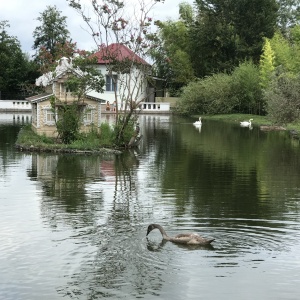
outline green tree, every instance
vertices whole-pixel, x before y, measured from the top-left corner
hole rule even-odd
[[[250,61],[246,61],[241,63],[238,67],[234,69],[230,77],[231,79],[230,85],[231,85],[232,96],[231,103],[237,103],[231,112],[238,113],[254,114],[263,115],[266,113],[265,102],[263,95],[263,91],[260,82],[259,71],[259,67]]]
[[[295,121],[299,121],[300,115],[299,116],[300,104],[299,96],[300,84],[299,76],[296,77],[289,74],[280,73],[278,72],[277,76],[273,80],[266,90],[265,92],[265,96],[267,103],[267,110],[269,118],[275,123],[284,125]]]
[[[234,0],[234,15],[233,20],[239,42],[238,44],[237,53],[239,60],[244,59],[252,59],[254,63],[258,63],[260,58],[262,47],[264,42],[264,38],[272,38],[275,31],[278,12],[278,5],[275,0]]]
[[[80,52],[80,51],[77,47],[76,43],[66,42],[64,44],[60,43],[57,43],[56,46],[55,52],[53,55],[46,47],[42,46],[41,46],[38,52],[38,55],[35,60],[38,64],[40,72],[44,74],[52,70],[53,67],[56,61],[60,59],[62,57],[71,57],[75,55],[73,54]]]
[[[8,34],[7,29],[9,27],[9,22],[5,20],[6,21],[0,21],[0,97],[3,99],[24,99],[25,96],[28,96],[28,90],[24,86],[33,84],[34,80],[38,74],[36,65],[30,60],[28,55],[26,55],[22,52],[20,44],[17,38]]]
[[[37,50],[36,56],[38,56],[41,49],[45,49],[55,58],[59,45],[63,45],[68,42],[70,42],[69,37],[69,33],[66,22],[67,16],[61,16],[61,11],[58,10],[56,6],[48,6],[40,15],[37,19],[41,24],[35,28],[33,33],[34,41],[33,49]]]
[[[227,1],[216,0],[212,1],[206,1],[196,0],[196,7],[197,10],[195,19],[190,31],[190,51],[194,70],[197,77],[202,77],[219,72],[231,70],[233,66],[238,65],[237,48],[238,39],[234,25],[233,20],[234,4],[231,0]]]
[[[274,59],[274,64],[275,68],[280,68],[282,74],[283,70],[291,74],[297,75],[300,71],[300,26],[298,24],[289,30],[289,36],[287,39],[279,30],[275,33],[272,39],[270,39],[270,44],[275,56]]]
[[[283,68],[288,71],[292,69],[293,62],[292,51],[289,41],[285,38],[281,32],[277,31],[274,35],[272,39],[270,39],[270,46],[272,50],[273,50],[275,55],[274,60],[274,66],[276,67],[281,66],[281,68]]]
[[[195,78],[190,55],[189,39],[188,32],[187,21],[182,19],[178,21],[157,22],[156,24],[159,29],[158,38],[159,40],[158,47],[153,48],[151,52],[152,57],[155,61],[155,65],[157,76],[166,79],[169,92],[173,95],[182,87],[189,83],[189,82]],[[190,14],[183,14],[190,22],[191,17],[186,16]]]
[[[281,32],[285,37],[289,37],[289,29],[295,27],[293,26],[297,25],[300,19],[300,1],[298,0],[277,0],[278,6],[279,6],[277,23],[279,28]]]
[[[91,1],[90,14],[86,15],[86,6],[83,6],[81,0],[68,0],[70,6],[74,8],[82,17],[89,29],[92,37],[97,47],[106,58],[106,66],[107,72],[114,82],[114,93],[116,105],[116,122],[115,127],[117,145],[128,145],[130,141],[126,137],[126,131],[131,130],[136,118],[135,112],[138,105],[148,96],[141,92],[144,88],[145,82],[148,78],[150,74],[149,69],[149,64],[145,62],[149,54],[150,50],[155,44],[155,37],[151,31],[152,19],[149,15],[149,13],[153,7],[160,0],[138,1],[139,4],[126,10],[128,2],[112,0],[106,0],[101,2]],[[125,58],[120,50],[118,45],[124,45],[131,50],[130,58]],[[120,103],[125,109],[125,113],[119,114],[118,109]],[[113,52],[110,44],[114,44],[116,48]],[[131,14],[127,13],[131,10]]]
[[[274,33],[277,17],[278,7],[275,0],[230,0],[226,1],[220,0],[195,0],[197,13],[194,24],[191,29],[191,53],[196,75],[200,77],[221,71],[230,71],[242,61],[251,59],[254,63],[258,63],[260,56],[264,37],[271,38]]]
[[[266,38],[265,41],[263,48],[263,52],[261,56],[259,67],[260,67],[260,83],[262,87],[262,88],[266,88],[269,84],[271,80],[271,78],[275,68],[274,65],[275,54],[271,47],[270,40]]]

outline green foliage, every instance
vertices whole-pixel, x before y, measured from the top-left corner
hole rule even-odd
[[[127,146],[131,138],[134,134],[134,127],[136,122],[134,118],[128,115],[126,116],[119,116],[119,121],[115,124],[114,129],[114,136],[118,138],[115,139],[115,144],[119,146]]]
[[[31,147],[31,146],[39,148],[52,150],[57,149],[66,149],[89,150],[96,150],[100,148],[107,147],[114,147],[114,133],[113,128],[108,125],[107,123],[103,123],[100,128],[100,132],[98,128],[92,127],[90,131],[86,133],[82,133],[78,134],[76,139],[69,144],[57,144],[57,139],[51,138],[44,135],[39,135],[35,133],[32,129],[31,125],[27,125],[23,127],[19,133],[16,143],[17,145],[21,145],[24,147]]]
[[[194,73],[191,60],[190,53],[189,40],[187,22],[183,20],[180,20],[175,22],[171,21],[157,23],[159,30],[157,47],[153,48],[151,52],[151,56],[155,61],[155,71],[157,76],[166,79],[168,86],[168,90],[170,91],[178,89],[185,85],[189,82],[194,79]],[[183,10],[182,12],[185,18],[191,18],[191,13],[188,8]]]
[[[59,138],[61,139],[63,143],[68,144],[75,140],[77,137],[79,133],[80,126],[81,120],[81,116],[80,107],[78,107],[78,104],[79,103],[75,102],[70,104],[62,103],[60,105],[58,111],[58,120],[56,120],[56,126]]]
[[[239,112],[240,113],[262,113],[263,107],[263,101],[262,92],[259,83],[259,72],[257,67],[253,63],[245,62],[235,69],[231,75],[223,73],[216,74],[194,82],[183,88],[180,100],[178,103],[177,110],[179,113],[188,115],[195,114],[219,114]]]
[[[104,147],[110,147],[110,148],[114,146],[114,132],[112,127],[107,123],[102,123],[100,127],[100,129],[92,126],[90,130],[87,132],[78,134],[76,140],[69,144],[69,147],[73,149],[90,150],[95,150]]]
[[[294,52],[288,40],[284,38],[284,37],[280,32],[276,32],[273,37],[270,41],[270,44],[271,48],[275,55],[274,59],[274,63],[275,67],[279,66],[284,69],[288,71],[292,71],[293,70],[295,65],[295,60],[294,62],[295,57],[293,53]]]
[[[76,97],[78,101],[83,99],[87,93],[91,91],[95,91],[101,94],[104,90],[105,81],[103,76],[101,72],[93,66],[96,58],[91,58],[91,54],[86,52],[83,56],[83,54],[74,59],[73,64],[74,69],[79,68],[83,75],[79,76],[77,75],[79,74],[71,73],[69,76],[65,84],[72,93],[72,95]]]
[[[66,87],[70,90],[74,98],[74,102],[65,102],[58,99],[54,96],[50,99],[51,106],[54,113],[56,113],[56,120],[55,118],[57,132],[59,137],[64,144],[69,144],[78,138],[81,124],[83,118],[84,108],[83,104],[87,93],[92,90],[99,92],[103,92],[103,87],[105,83],[103,76],[100,71],[99,71],[92,66],[94,59],[89,59],[90,55],[86,53],[86,57],[82,56],[74,60],[73,69],[70,69],[69,76],[65,83]]]
[[[297,74],[300,72],[300,26],[296,25],[295,27],[290,30],[289,39],[285,38],[280,32],[276,32],[274,36],[270,41],[270,44],[275,54],[275,60],[274,58],[275,67],[279,67],[290,73]]]
[[[267,110],[269,118],[276,124],[285,124],[290,123],[295,121],[299,121],[300,117],[299,113],[300,105],[300,76],[295,77],[285,73],[275,77],[265,92],[265,96],[267,103]]]
[[[229,75],[223,73],[219,73],[191,83],[185,87],[184,87],[179,101],[176,109],[179,113],[187,115],[198,113],[203,114],[209,114],[228,113],[232,110],[236,103],[231,103],[232,96],[231,94],[230,83],[231,79]]]
[[[8,21],[0,21],[0,90],[1,94],[0,97],[3,99],[24,99],[25,96],[28,96],[27,90],[23,88],[26,84],[33,83],[36,77],[38,76],[37,67],[33,62],[29,60],[29,57],[22,53],[20,44],[16,37],[8,35],[7,29],[9,25]]]
[[[58,10],[56,6],[48,6],[40,15],[37,19],[40,23],[40,25],[36,27],[33,33],[34,41],[33,49],[36,49],[35,61],[39,66],[39,70],[43,73],[51,71],[54,63],[63,56],[68,57],[72,57],[74,53],[78,52],[77,48],[76,43],[72,43],[69,37],[69,32],[67,28],[66,17],[61,15],[61,11]]]
[[[193,10],[191,5],[189,3],[185,2],[181,2],[180,4],[179,2],[179,11],[180,19],[184,21],[184,22],[188,24],[192,24],[194,16]]]
[[[296,25],[292,28],[286,28],[280,32],[278,30],[270,40],[270,50],[264,49],[264,56],[262,56],[261,62],[265,63],[265,74],[260,73],[266,77],[264,79],[261,75],[262,85],[265,89],[264,93],[264,97],[267,104],[267,112],[272,122],[279,124],[285,124],[296,121],[299,121],[299,113],[298,113],[300,102],[299,100],[300,96],[299,74],[300,70],[300,25]],[[269,67],[266,66],[267,60],[269,56]],[[272,71],[271,61],[273,61],[274,71]],[[284,1],[285,5],[288,1]],[[267,50],[270,54],[267,55]]]
[[[227,1],[221,0],[196,0],[197,15],[193,25],[190,29],[191,53],[192,60],[194,64],[194,71],[197,77],[201,77],[218,72],[229,72],[242,61],[251,59],[255,64],[259,61],[264,37],[272,38],[274,32],[278,7],[275,0],[255,0],[251,1],[239,0],[231,0]]]
[[[66,22],[67,17],[61,15],[61,11],[58,10],[56,6],[47,6],[45,10],[43,11],[37,19],[40,23],[40,25],[36,27],[33,33],[34,41],[33,49],[38,49],[41,47],[45,47],[53,56],[56,50],[57,44],[62,44],[66,43],[69,38],[69,33]]]
[[[114,135],[114,131],[112,127],[107,123],[102,123],[100,126],[100,140],[102,145],[112,146],[115,137]]]
[[[45,136],[46,135],[38,135],[34,133],[32,129],[31,124],[27,124],[29,125],[24,126],[19,133],[18,136],[16,144],[18,144],[31,147],[32,145],[37,146],[52,144],[53,143],[53,139],[50,138]]]
[[[299,10],[300,1],[298,0],[277,0],[277,2],[279,6],[277,24],[279,28],[281,33],[287,38],[289,37],[289,33],[291,27],[292,28],[299,22],[300,16],[300,8]]]
[[[236,68],[234,70],[231,76],[231,83],[230,81],[231,89],[231,93],[233,96],[232,102],[236,104],[232,112],[258,114],[258,115],[265,114],[265,104],[263,96],[262,88],[260,84],[259,69],[256,65],[251,62],[247,61],[242,63]]]
[[[92,38],[95,42],[97,47],[105,60],[106,71],[108,76],[112,76],[117,75],[113,79],[116,88],[114,90],[114,100],[116,103],[116,144],[119,145],[126,143],[126,136],[131,127],[131,123],[134,119],[136,105],[145,100],[149,95],[146,89],[144,89],[148,75],[150,75],[150,65],[145,63],[150,50],[157,46],[155,35],[152,31],[153,20],[149,15],[151,10],[159,1],[155,0],[145,1],[138,1],[135,6],[135,13],[130,15],[124,13],[127,7],[131,3],[127,2],[112,0],[100,1],[89,1],[89,4],[81,0],[68,0],[69,5],[79,13],[88,26]],[[126,46],[130,51],[123,58],[124,52],[118,49],[120,45]],[[124,112],[124,118],[119,118],[119,108],[121,105],[127,109]]]
[[[259,67],[260,67],[260,83],[263,88],[267,87],[271,79],[271,77],[275,68],[274,65],[275,54],[271,47],[269,39],[265,39],[265,42],[263,48],[263,52],[261,56]]]

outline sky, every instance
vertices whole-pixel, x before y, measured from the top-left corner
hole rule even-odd
[[[24,0],[8,0],[6,1],[0,0],[0,21],[8,20],[11,27],[7,29],[9,36],[15,36],[20,41],[21,47],[23,52],[28,53],[32,55],[34,52],[32,48],[34,42],[33,33],[35,29],[40,23],[37,19],[47,6],[56,6],[61,13],[61,16],[67,16],[67,26],[73,42],[77,42],[78,49],[91,50],[95,49],[95,44],[92,38],[86,30],[86,26],[81,18],[74,9],[69,7],[66,0],[32,0],[28,1]],[[166,20],[171,19],[178,20],[179,3],[184,2],[192,4],[194,0],[165,0],[164,4],[158,3],[150,15],[153,19]],[[90,0],[82,0],[86,2]],[[130,0],[134,2],[138,0]]]

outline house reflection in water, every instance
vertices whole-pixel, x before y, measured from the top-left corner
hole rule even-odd
[[[102,191],[100,188],[97,192],[90,193],[87,191],[93,184],[104,180],[101,168],[103,159],[99,156],[87,156],[67,154],[63,155],[32,153],[32,168],[28,174],[32,179],[37,181],[41,184],[42,194],[43,192],[41,209],[48,218],[56,218],[53,216],[62,215],[58,212],[73,212],[77,211],[84,212],[87,208],[87,202],[97,198],[97,205],[101,205]],[[108,171],[113,175],[113,162],[109,162],[105,161],[104,166],[105,177]]]
[[[115,165],[114,161],[110,160],[110,161],[103,160],[101,163],[101,174],[105,181],[115,181],[115,175],[116,177],[115,169]]]

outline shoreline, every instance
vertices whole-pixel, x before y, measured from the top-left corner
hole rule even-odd
[[[18,150],[22,152],[27,152],[50,153],[54,153],[75,154],[82,154],[86,155],[99,154],[113,154],[117,155],[122,154],[122,151],[114,149],[104,148],[97,149],[93,150],[83,150],[67,148],[50,148],[31,145],[32,146],[28,146],[17,144],[15,144],[15,148]]]

